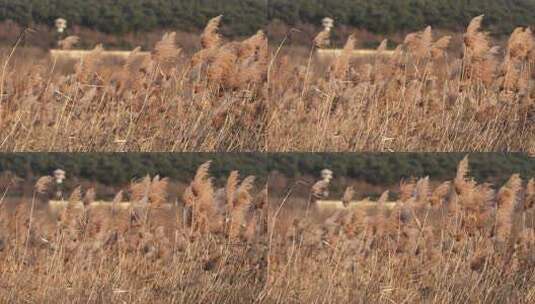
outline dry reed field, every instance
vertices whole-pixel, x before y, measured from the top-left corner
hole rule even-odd
[[[398,200],[392,202],[388,190],[371,207],[369,202],[358,207],[358,202],[350,206],[355,191],[348,187],[340,201],[349,207],[326,211],[317,204],[329,188],[325,180],[318,181],[312,188],[308,208],[292,208],[293,198],[288,194],[275,202],[271,200],[273,213],[270,217],[268,291],[271,300],[282,303],[534,303],[535,296],[535,180],[524,181],[515,173],[501,188],[487,183],[480,184],[470,177],[468,157],[459,163],[455,179],[431,187],[432,182],[427,178],[401,183]]]
[[[286,55],[286,44],[268,46],[268,37],[261,31],[246,40],[228,42],[218,32],[222,20],[220,16],[210,20],[200,38],[199,49],[180,48],[173,33],[166,33],[151,52],[136,50],[121,53],[115,59],[98,44],[90,53],[72,49],[79,39],[73,35],[59,42],[62,49],[45,58],[20,47],[21,38],[12,49],[1,52],[0,101],[0,151],[11,151],[524,151],[535,151],[535,93],[534,78],[535,46],[533,34],[529,28],[517,28],[501,48],[497,47],[490,35],[481,28],[482,16],[474,18],[463,35],[462,50],[450,46],[450,36],[434,37],[432,28],[411,34],[394,50],[389,50],[385,40],[375,52],[355,49],[356,37],[351,35],[342,51],[331,51],[325,48],[330,32],[319,32],[308,55]],[[354,58],[353,54],[366,53],[365,58]],[[326,52],[335,56],[321,56]]]
[[[356,37],[351,35],[337,58],[321,58],[323,53],[314,54],[328,45],[330,32],[326,30],[317,34],[309,57],[285,55],[285,40],[273,52],[268,78],[270,97],[268,132],[268,150],[273,151],[509,151],[535,151],[535,46],[533,34],[529,28],[517,28],[502,48],[495,46],[492,37],[480,27],[484,16],[472,19],[463,36],[462,50],[453,50],[450,46],[450,36],[434,37],[431,26],[420,32],[409,34],[393,53],[387,50],[387,41],[383,41],[375,54],[365,61],[354,58]]]
[[[259,190],[252,175],[241,180],[237,171],[231,172],[225,185],[217,189],[209,174],[210,161],[199,167],[192,182],[184,191],[179,203],[167,202],[168,180],[157,176],[134,181],[129,188],[119,192],[111,202],[96,202],[94,189],[75,188],[64,203],[48,204],[48,198],[53,191],[53,176],[42,176],[36,183],[31,197],[22,201],[13,202],[5,198],[6,189],[0,204],[0,302],[5,303],[207,303],[251,303],[259,300],[266,283],[267,251],[267,189]]]
[[[221,20],[220,15],[209,22],[200,38],[200,49],[190,56],[191,50],[183,50],[177,45],[175,33],[166,33],[149,55],[137,48],[126,57],[122,55],[112,64],[102,46],[98,45],[88,53],[73,50],[73,54],[80,53],[84,57],[75,61],[71,73],[61,73],[66,63],[56,56],[42,59],[22,54],[20,58],[22,35],[13,48],[2,53],[0,87],[0,151],[11,151],[265,151],[266,131],[267,86],[266,78],[268,59],[267,38],[262,31],[245,40],[227,42],[218,32]],[[70,36],[59,42],[63,50],[71,50],[79,40],[78,36]]]

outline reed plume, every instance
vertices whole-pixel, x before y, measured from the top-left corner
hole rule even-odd
[[[221,38],[218,32],[221,20],[223,16],[220,15],[211,19],[210,19],[205,28],[201,36],[201,46],[205,49],[209,49],[219,47],[221,43]]]
[[[78,81],[83,82],[89,81],[93,77],[95,72],[97,71],[98,65],[100,62],[103,51],[103,45],[99,44],[88,54],[83,57],[82,58],[79,63],[76,64],[75,69],[75,74]]]
[[[198,232],[202,234],[212,232],[220,232],[223,227],[223,216],[216,211],[214,200],[214,192],[212,180],[208,175],[211,162],[210,160],[199,167],[193,180],[185,191],[183,197],[184,203],[189,217],[187,221],[190,225],[193,232]]]
[[[229,176],[227,180],[227,182],[225,190],[226,198],[226,221],[230,221],[230,213],[233,209],[235,193],[236,193],[239,182],[239,175],[238,171],[232,171]]]
[[[406,45],[410,53],[418,60],[428,59],[430,57],[433,44],[432,28],[429,25],[424,31],[416,33],[412,33],[407,35],[404,41],[404,45]]]
[[[496,229],[496,240],[505,245],[510,239],[513,228],[513,218],[515,206],[516,193],[519,181],[518,175],[513,175],[509,181],[507,186],[501,188],[497,195]]]
[[[85,192],[84,196],[83,201],[84,206],[88,206],[94,202],[96,197],[96,192],[94,188],[90,188]]]
[[[82,191],[81,186],[77,186],[71,193],[69,197],[68,202],[71,203],[76,204],[82,201]]]
[[[132,196],[132,198],[135,202],[139,202],[145,204],[149,203],[149,199],[151,184],[151,179],[149,175],[146,175],[143,179],[136,181],[132,182],[130,187],[130,191]]]
[[[529,56],[535,45],[535,41],[532,33],[529,28],[525,29],[521,27],[514,30],[509,39],[507,46],[506,57],[502,67],[503,81],[502,86],[505,90],[514,91],[523,91],[524,93],[528,89],[531,76],[529,70]]]
[[[330,30],[326,28],[320,32],[314,37],[313,42],[315,47],[320,49],[328,47],[330,44]]]
[[[525,198],[524,209],[525,211],[534,210],[535,206],[535,179],[533,178],[528,181],[528,183],[526,187]]]
[[[152,57],[158,64],[163,65],[170,63],[172,63],[176,60],[179,55],[181,51],[176,45],[176,32],[169,33],[165,33],[160,41],[156,43],[155,47],[152,53]]]
[[[169,180],[168,178],[160,178],[159,175],[156,175],[151,182],[148,197],[150,204],[155,207],[163,205],[167,200],[167,191]]]
[[[230,221],[229,230],[229,239],[235,239],[240,236],[242,232],[242,228],[247,227],[246,218],[248,212],[249,212],[252,205],[252,197],[250,192],[254,186],[255,176],[248,176],[242,181],[236,190],[233,198],[232,205]]]
[[[380,196],[377,201],[378,206],[381,206],[388,201],[390,193],[390,191],[389,190],[385,190]]]
[[[495,57],[496,50],[490,47],[489,33],[480,31],[483,15],[473,18],[464,35],[464,47],[465,77],[479,81],[486,85],[490,85],[494,79],[497,63]]]
[[[352,200],[354,196],[355,192],[353,186],[352,188],[351,186],[346,188],[343,195],[342,202],[345,207],[347,207]]]
[[[111,206],[111,210],[112,216],[116,214],[117,210],[117,205],[123,201],[123,190],[119,190],[121,191],[117,192],[112,201]]]
[[[347,76],[351,55],[355,47],[356,39],[355,35],[350,35],[348,38],[340,56],[336,60],[334,64],[331,69],[332,69],[332,73],[333,77],[340,80],[344,80]]]
[[[50,188],[54,180],[52,176],[41,176],[37,181],[35,185],[35,191],[38,193],[43,193],[47,192]]]
[[[59,41],[58,40],[58,45],[61,49],[66,50],[71,50],[75,45],[79,43],[80,39],[78,36],[69,36],[65,38]]]

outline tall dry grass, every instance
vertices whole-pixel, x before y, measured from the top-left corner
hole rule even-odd
[[[375,203],[338,210],[326,211],[316,207],[311,213],[302,208],[291,207],[295,199],[290,192],[277,202],[279,211],[274,212],[270,218],[270,243],[267,297],[275,302],[316,303],[520,303],[532,303],[535,299],[535,239],[534,178],[524,182],[516,173],[501,187],[478,183],[469,176],[469,159],[465,158],[459,165],[456,177],[434,187],[428,178],[402,183],[396,200],[386,191]],[[353,195],[351,188],[344,195],[343,200],[350,200]]]
[[[200,167],[194,180],[185,192],[181,203],[167,202],[168,180],[149,176],[133,182],[129,188],[119,192],[111,203],[95,204],[95,190],[78,187],[69,195],[63,207],[48,205],[45,199],[52,190],[51,177],[43,177],[37,182],[32,199],[9,205],[0,200],[0,303],[125,303],[187,303],[191,302],[246,303],[257,301],[266,281],[267,215],[267,190],[256,191],[253,176],[240,180],[237,172],[232,174],[225,188],[215,189],[209,174],[209,163]],[[127,208],[118,208],[119,203],[125,205],[124,200],[128,200]]]
[[[534,35],[528,28],[517,28],[500,49],[481,28],[482,16],[474,18],[461,39],[462,49],[450,46],[451,36],[435,37],[431,27],[409,35],[393,53],[387,50],[387,41],[383,41],[375,54],[364,58],[354,58],[357,36],[351,35],[337,58],[316,58],[316,48],[325,48],[329,41],[329,31],[318,34],[309,52],[293,56],[287,55],[286,41],[268,48],[268,38],[262,31],[243,41],[226,41],[217,30],[224,21],[220,15],[211,20],[199,38],[195,52],[176,43],[176,34],[167,32],[155,46],[150,56],[136,48],[127,59],[110,58],[100,45],[82,60],[71,63],[50,59],[39,59],[35,52],[20,48],[20,43],[2,53],[0,88],[0,150],[7,151],[377,151],[535,151]],[[65,48],[72,48],[77,37],[70,37],[60,44]]]
[[[481,29],[482,15],[471,22],[463,36],[463,50],[449,48],[451,37],[435,37],[431,26],[420,32],[407,35],[404,43],[398,46],[392,56],[385,54],[387,43],[383,42],[369,59],[354,58],[355,36],[351,35],[337,58],[315,58],[313,49],[309,57],[284,55],[285,41],[278,47],[271,61],[269,76],[270,102],[268,128],[268,151],[518,151],[535,151],[535,53],[533,32],[527,28],[517,28],[502,49],[494,45],[490,35]],[[315,38],[313,48],[324,48],[330,32],[323,31]]]
[[[69,68],[61,59],[18,57],[21,51],[19,43],[1,56],[0,103],[0,150],[5,151],[240,151],[264,151],[266,147],[266,105],[267,39],[262,31],[243,41],[227,42],[218,32],[220,18],[215,18],[207,26],[202,36],[200,50],[191,56],[177,45],[175,33],[166,33],[149,56],[140,53],[138,48],[125,60],[110,59],[101,45],[97,45],[92,52],[73,64],[74,68]],[[77,40],[72,37],[61,43],[64,48],[71,48]]]

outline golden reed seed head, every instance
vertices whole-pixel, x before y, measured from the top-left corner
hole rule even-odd
[[[54,180],[52,176],[41,176],[37,181],[35,185],[35,188],[36,192],[40,193],[44,193],[50,190],[50,186],[53,184],[53,180]]]

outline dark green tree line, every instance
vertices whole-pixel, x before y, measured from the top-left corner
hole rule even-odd
[[[58,153],[21,153],[17,154],[0,154],[0,172],[9,171],[23,178],[30,176],[36,177],[51,174],[57,167],[67,171],[68,175],[99,182],[108,185],[125,185],[133,179],[142,177],[147,174],[153,175],[159,174],[177,181],[190,182],[200,164],[212,159],[211,176],[222,182],[232,170],[239,170],[241,176],[255,175],[260,183],[265,183],[269,172],[277,171],[291,178],[307,175],[318,176],[322,169],[327,168],[334,170],[335,176],[342,176],[360,180],[373,184],[381,185],[398,183],[403,178],[428,176],[435,180],[453,179],[458,163],[466,155],[461,153],[393,153],[389,154],[373,153],[292,153],[271,154],[259,153],[212,154],[208,153],[90,153],[80,154]],[[504,182],[512,173],[519,173],[525,179],[535,177],[535,159],[524,154],[477,153],[469,155],[471,175],[479,181]]]
[[[70,23],[91,28],[107,33],[120,34],[137,31],[147,31],[159,28],[175,28],[185,31],[202,29],[210,18],[223,14],[225,19],[225,27],[222,29],[230,35],[243,35],[250,34],[265,26],[266,22],[267,0],[122,0],[0,0],[0,21],[10,19],[23,25],[40,24],[53,24],[54,20],[59,17],[66,18]]]
[[[67,18],[71,23],[113,34],[120,34],[137,31],[148,31],[158,28],[172,28],[185,31],[201,29],[209,19],[222,13],[225,17],[223,32],[228,35],[248,35],[263,27],[272,20],[277,19],[291,25],[303,23],[320,24],[321,19],[326,16],[334,17],[337,23],[365,29],[375,33],[388,33],[421,29],[427,25],[460,31],[475,15],[486,14],[485,22],[494,34],[508,34],[517,26],[535,26],[535,1],[529,0],[344,0],[148,0],[0,0],[0,21],[10,19],[24,25],[39,24],[52,24],[55,18],[62,17]]]
[[[463,29],[474,16],[485,14],[485,22],[494,34],[509,34],[516,26],[530,26],[535,25],[535,1],[531,0],[372,0],[271,0],[268,9],[268,20],[278,19],[292,25],[304,23],[320,24],[322,18],[328,16],[334,18],[337,23],[366,29],[375,33],[390,33],[402,30],[406,31],[419,30],[428,25],[458,31]]]
[[[16,154],[0,154],[0,172],[9,171],[24,179],[30,176],[37,177],[51,174],[55,169],[60,168],[66,171],[68,175],[98,182],[106,185],[115,186],[127,184],[134,179],[140,178],[148,174],[153,176],[158,174],[164,177],[169,177],[175,181],[190,182],[199,166],[208,160],[212,161],[210,173],[213,177],[219,180],[224,180],[232,170],[238,170],[241,176],[255,175],[259,183],[266,183],[266,175],[265,156],[261,154],[240,154],[180,153],[88,153],[79,154],[58,153],[20,153]]]
[[[445,180],[454,179],[459,161],[467,154],[459,153],[394,153],[390,154],[370,153],[289,153],[285,154],[275,154],[270,157],[268,163],[269,171],[276,170],[290,178],[305,175],[319,176],[321,170],[325,168],[331,169],[336,176],[342,176],[364,181],[375,185],[396,184],[401,180],[413,177],[423,177],[427,176],[435,180]],[[519,173],[525,179],[535,177],[535,159],[524,154],[476,153],[469,155],[470,175],[481,182],[486,181],[493,182],[498,184],[502,183],[509,178],[512,173]]]

